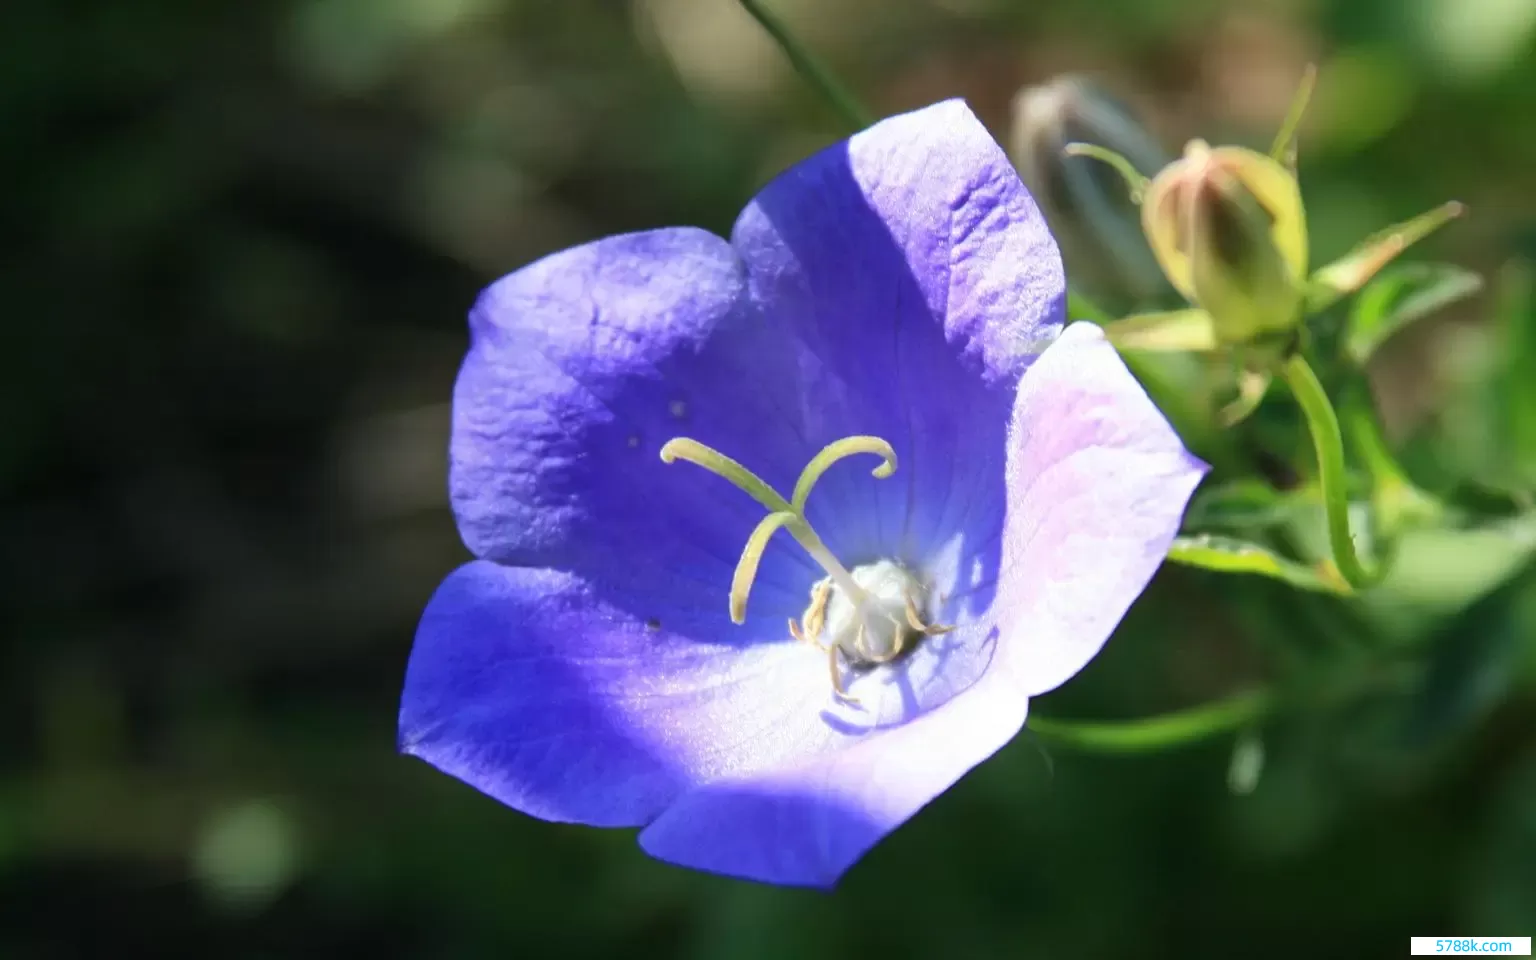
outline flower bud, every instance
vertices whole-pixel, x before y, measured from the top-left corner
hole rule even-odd
[[[1190,143],[1183,157],[1163,170],[1150,184],[1142,209],[1144,231],[1168,280],[1191,301],[1212,315],[1217,341],[1238,345],[1293,328],[1302,319],[1307,265],[1307,239],[1300,190],[1293,175],[1272,158],[1237,146],[1213,148],[1198,140]]]
[[[1009,151],[1022,179],[1030,189],[1062,247],[1074,285],[1091,288],[1096,297],[1122,301],[1121,307],[1165,298],[1169,289],[1140,229],[1136,204],[1117,173],[1092,157],[1067,155],[1064,148],[1074,142],[1097,144],[1124,156],[1134,168],[1149,176],[1164,167],[1172,158],[1129,112],[1083,78],[1068,75],[1020,91],[1014,99]]]

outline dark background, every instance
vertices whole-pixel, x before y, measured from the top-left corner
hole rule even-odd
[[[1536,935],[1536,648],[1529,562],[1536,526],[1486,541],[1452,537],[1407,549],[1404,572],[1365,613],[1305,599],[1272,582],[1167,569],[1080,680],[1034,705],[1043,716],[1126,718],[1200,702],[1254,679],[1291,653],[1341,670],[1367,643],[1406,643],[1471,666],[1446,719],[1411,737],[1374,701],[1288,715],[1266,728],[1264,776],[1245,796],[1227,787],[1230,739],[1149,757],[1086,756],[1024,735],[871,853],[832,895],[769,889],[685,872],[645,858],[631,834],[536,823],[393,751],[397,697],[416,618],[437,582],[465,557],[444,502],[448,403],[469,303],[482,284],[544,253],[618,230],[693,223],[722,232],[766,177],[845,132],[744,13],[727,0],[312,0],[286,4],[161,0],[6,0],[0,22],[0,522],[5,634],[0,649],[0,958],[677,956],[682,957],[1397,957],[1411,935]],[[1450,197],[1473,209],[1423,253],[1492,272],[1531,248],[1536,214],[1536,3],[1531,0],[1161,0],[779,0],[775,7],[882,115],[962,94],[1006,144],[1014,91],[1063,71],[1087,71],[1137,107],[1170,150],[1194,135],[1266,147],[1306,61],[1322,63],[1324,79],[1303,137],[1303,181],[1318,256]],[[1483,296],[1392,343],[1373,371],[1392,440],[1427,487],[1451,490],[1498,457],[1479,383],[1496,352]]]

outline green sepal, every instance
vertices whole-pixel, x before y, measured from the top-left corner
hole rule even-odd
[[[1464,204],[1451,201],[1415,217],[1382,230],[1368,238],[1346,255],[1314,272],[1308,282],[1306,309],[1309,314],[1322,311],[1344,297],[1358,290],[1400,253],[1465,212]]]
[[[1212,352],[1218,347],[1214,324],[1210,314],[1199,308],[1184,309],[1133,315],[1104,324],[1105,333],[1112,344],[1121,349],[1133,349],[1154,352]]]

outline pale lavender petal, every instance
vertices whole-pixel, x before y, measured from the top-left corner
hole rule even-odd
[[[1003,668],[1024,695],[1035,696],[1055,688],[1080,671],[1094,657],[1165,558],[1191,495],[1209,468],[1190,454],[1096,326],[1081,322],[1070,326],[1022,380],[1013,416],[1008,453],[1008,517],[1002,545],[1002,571],[992,614],[1003,631],[992,669]]]
[[[1005,680],[994,681],[990,676],[941,707],[908,724],[866,737],[843,750],[760,773],[707,784],[682,796],[640,834],[641,847],[659,859],[697,869],[774,884],[829,888],[870,848],[1016,735],[1026,719],[1027,700]]]

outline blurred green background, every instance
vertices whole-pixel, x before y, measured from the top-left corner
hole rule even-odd
[[[1324,684],[1381,642],[1429,652],[1429,678],[1408,707],[1366,699],[1284,716],[1263,730],[1263,773],[1250,791],[1229,787],[1230,738],[1162,755],[1087,756],[1023,736],[875,849],[830,897],[699,876],[646,859],[630,834],[536,823],[393,751],[397,697],[416,618],[438,580],[465,557],[444,502],[448,401],[470,301],[484,283],[546,252],[616,231],[690,222],[722,232],[764,179],[845,131],[731,0],[305,0],[289,3],[8,0],[0,14],[0,236],[0,546],[7,624],[0,667],[0,957],[610,957],[1398,957],[1412,935],[1536,935],[1536,590],[1529,563],[1536,527],[1518,517],[1481,540],[1448,533],[1405,550],[1403,575],[1372,604],[1348,608],[1263,581],[1166,568],[1096,663],[1034,709],[1053,717],[1126,718],[1203,702],[1301,658]],[[1321,64],[1321,85],[1303,133],[1303,178],[1319,260],[1383,225],[1453,197],[1472,211],[1421,251],[1490,273],[1536,247],[1536,0],[777,0],[772,6],[882,115],[959,94],[1008,143],[1015,91],[1065,71],[1089,74],[1135,107],[1171,151],[1192,135],[1266,147],[1306,62]],[[1489,331],[1498,285],[1389,343],[1372,370],[1390,438],[1421,484],[1464,497],[1503,452],[1485,385],[1508,346]]]

